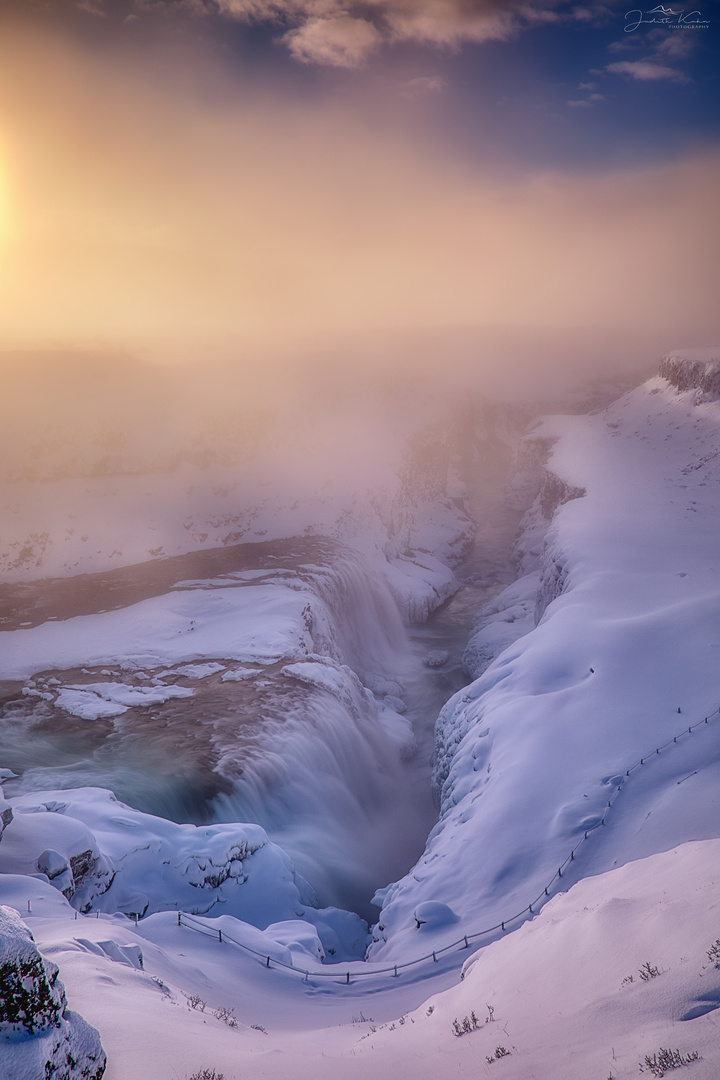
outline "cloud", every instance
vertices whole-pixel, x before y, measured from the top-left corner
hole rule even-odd
[[[694,50],[697,40],[691,33],[667,33],[657,44],[655,50],[655,56],[677,60],[687,59]]]
[[[610,18],[616,17],[617,13],[617,3],[615,7],[610,3],[605,3],[600,0],[581,5],[577,5],[572,8],[571,14],[577,21],[585,23],[600,24],[605,22]]]
[[[579,99],[574,99],[566,101],[566,106],[585,108],[590,107],[594,104],[605,100],[605,96],[597,91],[597,84],[593,82],[582,82],[578,84],[577,89],[586,92],[586,97]]]
[[[100,17],[107,17],[107,11],[102,2],[92,2],[92,0],[78,0],[77,8],[89,14]]]
[[[243,21],[266,21],[302,17],[311,17],[338,11],[339,5],[333,2],[323,3],[316,0],[211,0],[222,15]]]
[[[409,80],[401,84],[400,89],[403,96],[411,99],[424,97],[429,94],[433,94],[442,93],[446,88],[446,81],[440,76],[421,76]]]
[[[443,358],[452,334],[465,334],[469,354],[501,326],[533,343],[537,328],[559,328],[572,337],[576,355],[593,345],[592,326],[651,336],[660,348],[714,334],[720,158],[708,155],[662,167],[599,173],[494,174],[492,131],[486,145],[487,171],[406,122],[406,109],[382,119],[358,98],[309,102],[225,73],[216,53],[184,37],[171,54],[164,39],[140,54],[129,46],[102,52],[45,37],[35,27],[22,39],[14,32],[0,38],[0,99],[3,103],[0,214],[12,226],[0,245],[0,288],[4,309],[0,347],[106,343],[114,349],[178,355],[251,357],[317,355],[329,349],[344,357],[368,339],[389,342],[411,334],[428,357]],[[198,94],[198,85],[213,86],[213,94]]]
[[[361,65],[379,45],[412,42],[439,47],[457,48],[465,42],[479,43],[491,40],[506,40],[525,26],[557,20],[557,10],[565,0],[475,0],[323,0],[208,0],[221,15],[243,21],[289,23],[291,27],[282,37],[294,57],[301,61],[335,66],[350,67]]]
[[[368,0],[375,7],[389,29],[391,38],[398,41],[412,41],[425,44],[456,47],[466,41],[477,42],[508,39],[516,29],[522,16],[532,11],[534,20],[543,8],[550,8],[551,4],[539,5],[532,9],[521,3],[508,0],[407,0]]]
[[[671,81],[682,84],[689,84],[693,80],[677,67],[668,65],[668,61],[684,61],[694,52],[697,40],[691,33],[672,33],[663,28],[656,28],[643,35],[627,35],[622,39],[611,42],[608,46],[608,51],[613,54],[637,55],[639,51],[647,53],[636,60],[617,61],[607,66],[605,70],[612,74],[627,75],[638,81]]]
[[[605,100],[605,95],[598,93],[590,93],[586,99],[568,100],[566,104],[573,107],[590,107],[595,103],[600,102]]]
[[[363,64],[367,58],[381,43],[382,37],[373,24],[364,19],[356,19],[344,13],[334,17],[309,19],[299,27],[286,33],[282,39],[288,46],[293,57],[299,61],[346,68],[355,68]]]
[[[691,81],[684,73],[677,69],[658,64],[650,60],[639,60],[637,61],[619,61],[606,66],[606,70],[611,73],[628,75],[635,80],[642,81],[651,81],[668,80],[680,83],[687,83]]]

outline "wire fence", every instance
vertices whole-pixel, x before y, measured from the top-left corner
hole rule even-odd
[[[698,728],[708,725],[711,720],[720,716],[720,708],[684,729],[675,736],[648,753],[617,775],[618,782],[608,800],[601,818],[584,832],[544,889],[524,908],[489,927],[468,933],[449,944],[415,959],[379,968],[367,964],[367,970],[350,970],[341,965],[333,965],[333,970],[313,971],[296,967],[259,950],[254,949],[233,937],[221,928],[214,929],[195,916],[178,911],[178,926],[187,928],[216,940],[220,943],[227,942],[256,957],[265,967],[283,969],[303,977],[304,981],[327,978],[348,984],[357,979],[381,976],[399,977],[401,971],[430,961],[438,962],[440,956],[456,950],[461,951],[469,948],[471,943],[495,933],[506,931],[510,926],[538,912],[547,900],[566,869],[575,859],[579,849],[590,837],[593,832],[605,825],[607,814],[614,804],[631,774]]]

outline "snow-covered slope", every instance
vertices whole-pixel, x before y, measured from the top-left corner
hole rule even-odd
[[[541,556],[534,629],[508,647],[482,675],[448,702],[438,724],[436,773],[442,812],[420,862],[407,877],[386,891],[373,957],[396,957],[458,937],[458,924],[418,931],[413,913],[419,902],[444,902],[460,917],[461,933],[492,926],[524,910],[543,893],[579,841],[606,817],[604,826],[591,834],[564,873],[569,881],[689,840],[720,835],[720,722],[702,723],[720,704],[720,447],[720,401],[687,370],[708,372],[708,358],[675,368],[689,376],[682,390],[658,376],[595,416],[546,418],[534,436],[557,440],[548,464],[556,506]],[[626,777],[626,771],[643,757],[644,765]]]
[[[720,1002],[720,784],[720,548],[720,412],[714,355],[668,358],[659,376],[596,415],[546,418],[528,435],[524,449],[547,456],[539,492],[516,548],[521,577],[480,614],[465,663],[480,676],[448,701],[438,724],[435,774],[441,813],[421,859],[408,875],[377,894],[384,903],[368,961],[356,960],[359,923],[346,913],[313,910],[292,865],[257,827],[240,825],[231,799],[228,823],[199,828],[149,818],[96,791],[20,791],[11,776],[0,809],[0,900],[24,914],[43,952],[60,964],[70,1003],[98,1028],[109,1057],[108,1080],[204,1075],[324,1078],[503,1076],[516,1080],[624,1079],[681,1065],[699,1080],[714,1080],[720,1067],[717,1019]],[[185,583],[182,589],[144,600],[147,632],[133,633],[132,608],[9,632],[5,669],[24,681],[23,709],[74,709],[78,723],[127,725],[144,703],[211,705],[212,687],[270,683],[289,702],[299,688],[314,710],[304,741],[316,750],[304,756],[301,724],[272,727],[286,777],[313,799],[312,768],[323,778],[327,836],[358,816],[326,814],[335,776],[342,800],[367,773],[364,744],[383,769],[410,748],[399,693],[383,660],[395,662],[403,650],[369,632],[364,615],[340,627],[326,585],[284,570],[276,575]],[[431,552],[396,553],[421,616],[427,609],[427,572],[442,574]],[[316,754],[326,742],[342,766],[335,775]],[[379,821],[366,836],[370,855],[385,841]],[[204,916],[178,918],[177,908],[200,911],[198,895],[209,901]],[[253,630],[252,595],[267,615]],[[77,665],[58,681],[50,664]]]
[[[225,916],[205,935],[179,926],[171,913],[143,920],[136,930],[125,921],[74,917],[61,909],[62,897],[36,880],[9,878],[3,886],[10,903],[20,906],[32,892],[32,914],[25,916],[43,952],[59,964],[70,1003],[100,1030],[109,1061],[106,1080],[153,1080],[215,1073],[231,1080],[260,1075],[266,1080],[345,1080],[375,1080],[379,1077],[430,1080],[439,1076],[517,1080],[575,1080],[595,1077],[632,1080],[651,1063],[670,1050],[688,1061],[687,1080],[716,1080],[720,1070],[720,1042],[717,1038],[720,992],[720,840],[691,843],[576,884],[568,893],[553,898],[538,916],[466,961],[464,979],[451,975],[412,977],[344,981],[344,967],[334,980],[307,979],[279,968],[273,961],[290,955],[267,935],[245,936],[248,947],[271,954],[271,966],[217,936],[217,928],[229,929]],[[298,940],[292,954],[299,966],[327,972]],[[466,1017],[471,1030],[458,1037],[455,1024],[462,1029]]]
[[[106,1058],[97,1032],[80,1016],[68,1010],[64,988],[58,977],[58,967],[40,955],[30,932],[12,907],[0,906],[0,1074],[6,1080],[101,1080],[105,1070]]]

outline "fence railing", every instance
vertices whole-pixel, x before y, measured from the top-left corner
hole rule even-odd
[[[575,859],[579,849],[590,837],[593,832],[605,825],[607,814],[617,799],[628,779],[635,770],[647,764],[662,752],[699,728],[709,725],[709,721],[720,716],[720,707],[711,714],[685,728],[672,738],[650,751],[633,764],[618,772],[619,781],[608,799],[601,818],[584,832],[551,879],[539,895],[521,910],[486,928],[468,933],[449,944],[417,958],[383,967],[376,967],[365,961],[366,970],[349,970],[343,965],[333,965],[331,970],[310,970],[293,966],[266,953],[252,948],[221,929],[214,929],[195,916],[178,911],[178,924],[221,942],[227,942],[254,956],[267,968],[280,968],[302,976],[304,980],[328,978],[347,984],[356,979],[386,975],[397,978],[401,971],[429,961],[438,962],[439,957],[454,950],[462,951],[470,947],[471,943],[495,933],[503,932],[512,925],[537,912],[550,897],[552,889],[562,877],[565,870]]]

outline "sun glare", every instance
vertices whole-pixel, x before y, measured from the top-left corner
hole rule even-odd
[[[10,205],[10,187],[8,178],[8,174],[1,146],[0,147],[0,245],[9,239],[11,222]]]

